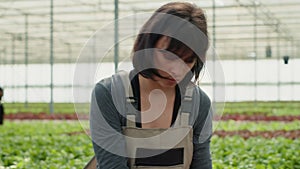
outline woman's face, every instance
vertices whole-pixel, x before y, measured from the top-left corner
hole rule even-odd
[[[180,57],[173,53],[166,50],[165,50],[168,46],[170,42],[170,38],[163,36],[164,37],[160,38],[155,46],[156,48],[154,58],[154,64],[157,69],[158,69],[158,73],[165,78],[161,78],[157,76],[153,77],[159,84],[160,85],[164,87],[173,87],[182,80],[183,80],[186,75],[192,68],[195,64],[196,60],[192,55],[194,53],[190,52],[187,53],[179,51],[177,52],[180,53]]]

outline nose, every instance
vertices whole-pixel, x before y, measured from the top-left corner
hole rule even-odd
[[[186,66],[184,62],[180,59],[175,59],[177,60],[172,61],[170,64],[169,72],[171,76],[175,79],[178,79],[184,71],[184,67]]]

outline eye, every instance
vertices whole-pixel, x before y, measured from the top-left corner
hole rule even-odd
[[[168,53],[167,53],[163,56],[168,60],[174,60],[178,58],[178,57],[175,56],[175,55]]]
[[[190,57],[186,59],[183,61],[186,63],[193,63],[196,59],[194,57]]]
[[[172,53],[165,50],[159,50],[159,52],[165,59],[170,60],[174,60],[178,58],[175,54],[172,54]]]

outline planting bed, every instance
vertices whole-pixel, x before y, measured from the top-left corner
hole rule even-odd
[[[237,103],[237,106],[231,102],[226,108],[220,122],[214,122],[215,131],[211,140],[211,150],[212,154],[213,168],[218,169],[246,169],[250,168],[267,169],[284,169],[288,168],[295,169],[300,169],[300,121],[300,102],[263,103],[256,103],[257,107],[253,109],[253,104],[249,103]],[[88,126],[88,113],[78,115],[74,113],[72,104],[59,104],[56,108],[62,113],[57,113],[51,114],[47,113],[46,108],[31,111],[27,109],[21,112],[32,112],[30,113],[18,113],[18,104],[12,104],[7,106],[11,111],[5,114],[4,126],[0,126],[0,169],[9,168],[63,168],[82,168],[94,154],[93,151],[90,137],[83,130],[77,118],[81,119],[81,124]],[[87,112],[89,106],[85,104],[80,112]],[[42,107],[41,104],[35,104],[34,107]]]
[[[78,120],[78,117],[83,120],[87,120],[90,116],[87,114],[74,114],[76,113],[61,114],[53,113],[55,114],[43,113],[15,113],[13,114],[7,114],[5,115],[5,119],[14,120],[16,119],[21,120]],[[264,115],[254,114],[250,115],[244,114],[226,114],[222,115],[221,120],[226,121],[226,120],[245,121],[291,121],[300,120],[300,115],[290,115],[276,116]],[[219,117],[215,118],[219,120]]]
[[[4,118],[10,120],[78,120],[78,117],[83,120],[87,120],[89,116],[88,114],[74,114],[76,113],[68,114],[61,114],[53,113],[55,114],[43,113],[15,113],[13,114],[6,114]]]
[[[77,121],[49,121],[45,120],[41,121],[38,120],[34,121],[7,121],[4,126],[0,127],[0,160],[0,168],[16,168],[25,169],[29,168],[33,169],[38,168],[60,168],[64,169],[71,168],[82,168],[93,155],[93,151],[90,137],[83,133],[81,126]],[[299,159],[300,139],[292,139],[281,137],[272,138],[254,137],[244,138],[239,136],[221,137],[214,135],[211,142],[211,148],[213,164],[215,169],[232,168],[244,169],[253,168],[266,168],[271,169],[284,168],[300,168],[300,163]]]

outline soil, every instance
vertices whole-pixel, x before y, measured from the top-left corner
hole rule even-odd
[[[44,113],[17,113],[13,114],[6,114],[4,118],[6,119],[13,120],[53,120],[78,120],[78,118],[82,120],[88,120],[90,115],[86,114],[74,114],[76,113],[70,114],[62,114],[56,113],[52,114]],[[300,115],[295,115],[275,116],[265,115],[255,114],[251,115],[237,114],[223,114],[221,118],[222,121],[234,120],[235,121],[288,121],[286,122],[291,121],[300,120]],[[215,117],[215,119],[219,119],[219,117]]]
[[[221,131],[215,131],[213,134],[223,138],[237,135],[242,137],[245,139],[247,139],[251,137],[258,137],[260,136],[266,138],[283,137],[291,139],[295,139],[300,138],[300,130],[295,130],[287,131],[283,130],[267,131],[250,131],[246,130],[232,131],[227,131],[219,130]]]
[[[221,137],[228,137],[237,135],[247,139],[251,137],[262,137],[266,138],[283,137],[291,139],[295,139],[300,138],[300,130],[295,130],[287,131],[283,130],[267,131],[250,131],[246,130],[230,131],[219,130],[214,132],[214,135]],[[15,114],[6,114],[4,118],[7,120],[78,120],[78,118],[82,120],[89,120],[89,114],[60,114],[54,113],[56,114],[40,113],[17,113]],[[227,121],[225,120],[246,121],[289,121],[300,120],[300,116],[294,116],[290,115],[282,116],[277,116],[257,115],[259,114],[253,115],[231,114],[229,115],[222,115],[221,120]],[[76,132],[68,133],[65,134],[72,135],[83,134],[86,132],[80,131]]]
[[[17,113],[13,114],[6,114],[4,118],[6,120],[78,120],[78,118],[84,120],[88,120],[89,116],[88,114],[58,114],[38,113]]]
[[[300,120],[300,115],[293,115],[275,116],[265,115],[255,114],[251,115],[237,114],[227,114],[223,115],[222,114],[221,120],[225,121],[229,120],[240,121],[291,121]],[[218,118],[219,117],[215,118],[218,119]]]

